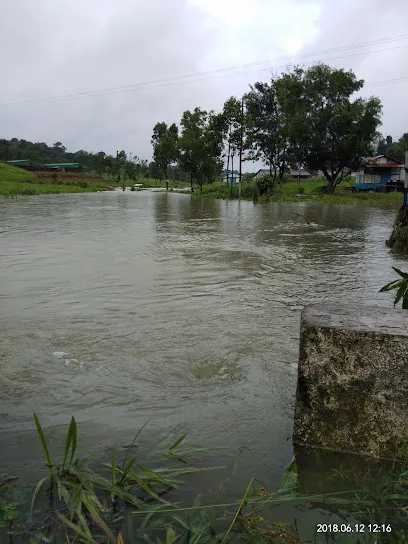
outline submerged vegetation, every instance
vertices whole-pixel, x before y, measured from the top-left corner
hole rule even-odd
[[[210,469],[189,467],[190,456],[209,450],[196,443],[188,443],[186,434],[171,442],[161,441],[158,450],[149,452],[149,459],[144,463],[139,448],[140,429],[131,444],[122,449],[113,449],[108,459],[95,469],[90,458],[77,457],[77,423],[72,417],[61,454],[58,458],[52,458],[44,431],[36,414],[33,415],[43,450],[47,474],[37,483],[32,494],[30,512],[20,511],[18,502],[12,498],[13,478],[3,477],[0,481],[0,537],[7,534],[8,542],[36,544],[43,542],[61,543],[112,544],[138,543],[225,544],[229,542],[290,544],[303,543],[296,521],[285,523],[274,520],[270,509],[280,504],[289,503],[304,512],[317,508],[333,527],[332,542],[341,533],[354,533],[357,526],[365,526],[358,533],[358,542],[403,543],[408,525],[406,513],[408,494],[408,473],[403,452],[401,459],[396,458],[384,474],[379,468],[376,474],[367,474],[374,485],[364,487],[362,473],[350,480],[346,469],[341,467],[331,472],[332,482],[351,481],[359,490],[341,489],[331,493],[300,493],[295,459],[291,462],[285,472],[281,488],[275,492],[270,492],[253,477],[241,499],[227,503],[201,504],[198,497],[192,506],[185,506],[175,499],[175,491],[181,488],[184,479],[188,474]],[[368,524],[377,524],[381,528],[374,538]],[[321,542],[320,535],[316,533],[313,542]],[[209,470],[216,470],[224,467],[214,467]]]
[[[346,181],[342,191],[338,191],[334,194],[326,194],[324,190],[325,184],[323,180],[319,179],[312,179],[298,183],[294,181],[288,181],[284,183],[282,192],[278,192],[275,184],[265,188],[254,182],[243,182],[241,186],[241,198],[245,200],[252,200],[259,203],[266,202],[314,202],[326,204],[332,204],[365,205],[392,209],[396,209],[400,207],[402,198],[401,193],[353,193],[348,189],[353,182]],[[202,193],[194,192],[195,196],[208,198],[208,197],[224,199],[235,199],[239,198],[239,184],[215,183],[203,186]]]
[[[395,220],[393,230],[391,235],[387,243],[388,246],[406,252],[408,251],[408,208],[401,207],[399,211]]]

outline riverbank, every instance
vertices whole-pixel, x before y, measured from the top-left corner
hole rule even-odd
[[[340,185],[333,195],[323,194],[322,189],[325,185],[324,181],[320,180],[311,180],[309,181],[301,181],[299,186],[297,182],[289,182],[284,184],[282,194],[277,187],[274,192],[266,195],[258,196],[255,189],[253,182],[246,182],[242,183],[241,192],[241,199],[246,200],[254,200],[259,203],[270,202],[313,202],[325,204],[336,204],[361,205],[391,209],[399,209],[402,203],[402,193],[352,193],[350,190],[351,184]],[[231,199],[234,200],[239,198],[239,189],[237,185],[232,186],[219,182],[208,185],[204,185],[201,193],[196,187],[194,191],[194,196],[202,198],[215,198],[227,200]]]
[[[44,178],[31,172],[2,163],[0,163],[0,197],[14,197],[20,195],[32,195],[49,194],[91,192],[103,191],[108,189],[108,185],[104,180],[96,181],[89,181],[77,179],[70,179],[66,174],[52,179],[48,177]]]

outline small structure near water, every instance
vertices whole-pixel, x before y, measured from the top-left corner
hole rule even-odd
[[[397,191],[403,191],[403,187],[405,176],[405,170],[404,163],[386,155],[381,155],[364,159],[361,171],[356,174],[356,183],[352,189],[354,192],[367,191],[384,192]]]
[[[393,456],[402,445],[408,444],[408,311],[375,307],[330,305],[319,304],[308,307],[303,311],[301,321],[301,334],[293,441],[295,445],[327,450],[353,453],[376,458]]]

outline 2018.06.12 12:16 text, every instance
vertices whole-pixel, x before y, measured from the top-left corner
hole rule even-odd
[[[392,533],[392,528],[390,524],[373,524],[331,524],[317,524],[316,529],[317,533],[380,533]]]

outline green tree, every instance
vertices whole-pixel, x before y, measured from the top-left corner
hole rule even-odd
[[[282,75],[278,82],[279,101],[283,112],[290,118],[290,138],[292,146],[302,155],[303,161],[312,170],[321,170],[328,181],[327,191],[332,193],[336,187],[349,172],[360,167],[362,158],[370,154],[380,120],[382,108],[380,100],[376,97],[351,99],[352,95],[363,87],[364,81],[358,80],[353,72],[335,69],[323,64],[319,64],[308,69],[297,68],[291,73]]]
[[[271,80],[270,84],[257,82],[251,87],[251,91],[244,97],[247,110],[246,118],[247,128],[246,126],[247,137],[246,146],[249,152],[249,158],[262,161],[264,165],[268,166],[273,180],[279,179],[280,191],[283,190],[284,175],[291,163],[295,161],[294,144],[290,137],[292,120],[290,111],[282,108],[279,98],[279,80],[275,78]]]
[[[179,163],[182,169],[190,174],[191,186],[193,190],[192,180],[195,179],[199,186],[201,192],[204,180],[211,181],[216,178],[222,166],[223,148],[223,133],[224,119],[221,113],[216,115],[213,111],[208,112],[197,107],[193,112],[189,111],[184,112],[181,120],[182,132],[179,141],[180,156],[179,157]]]
[[[238,154],[241,142],[241,125],[242,121],[241,108],[241,101],[240,101],[232,95],[224,104],[222,115],[223,117],[222,135],[224,142],[224,147],[226,144],[226,155],[227,159],[226,164],[226,169],[229,170],[234,171],[234,157]],[[229,181],[229,176],[227,173],[227,184]]]
[[[153,146],[153,157],[155,162],[162,170],[164,174],[166,182],[166,189],[168,190],[168,167],[177,160],[179,151],[178,144],[178,129],[177,125],[173,123],[169,128],[166,123],[162,122],[156,124],[154,128],[151,142]]]
[[[408,133],[404,133],[397,142],[390,142],[386,150],[386,154],[399,161],[404,162],[405,160],[405,152],[408,151]]]
[[[157,179],[161,182],[163,175],[162,171],[158,165],[155,161],[151,161],[148,166],[148,176],[153,179]]]

